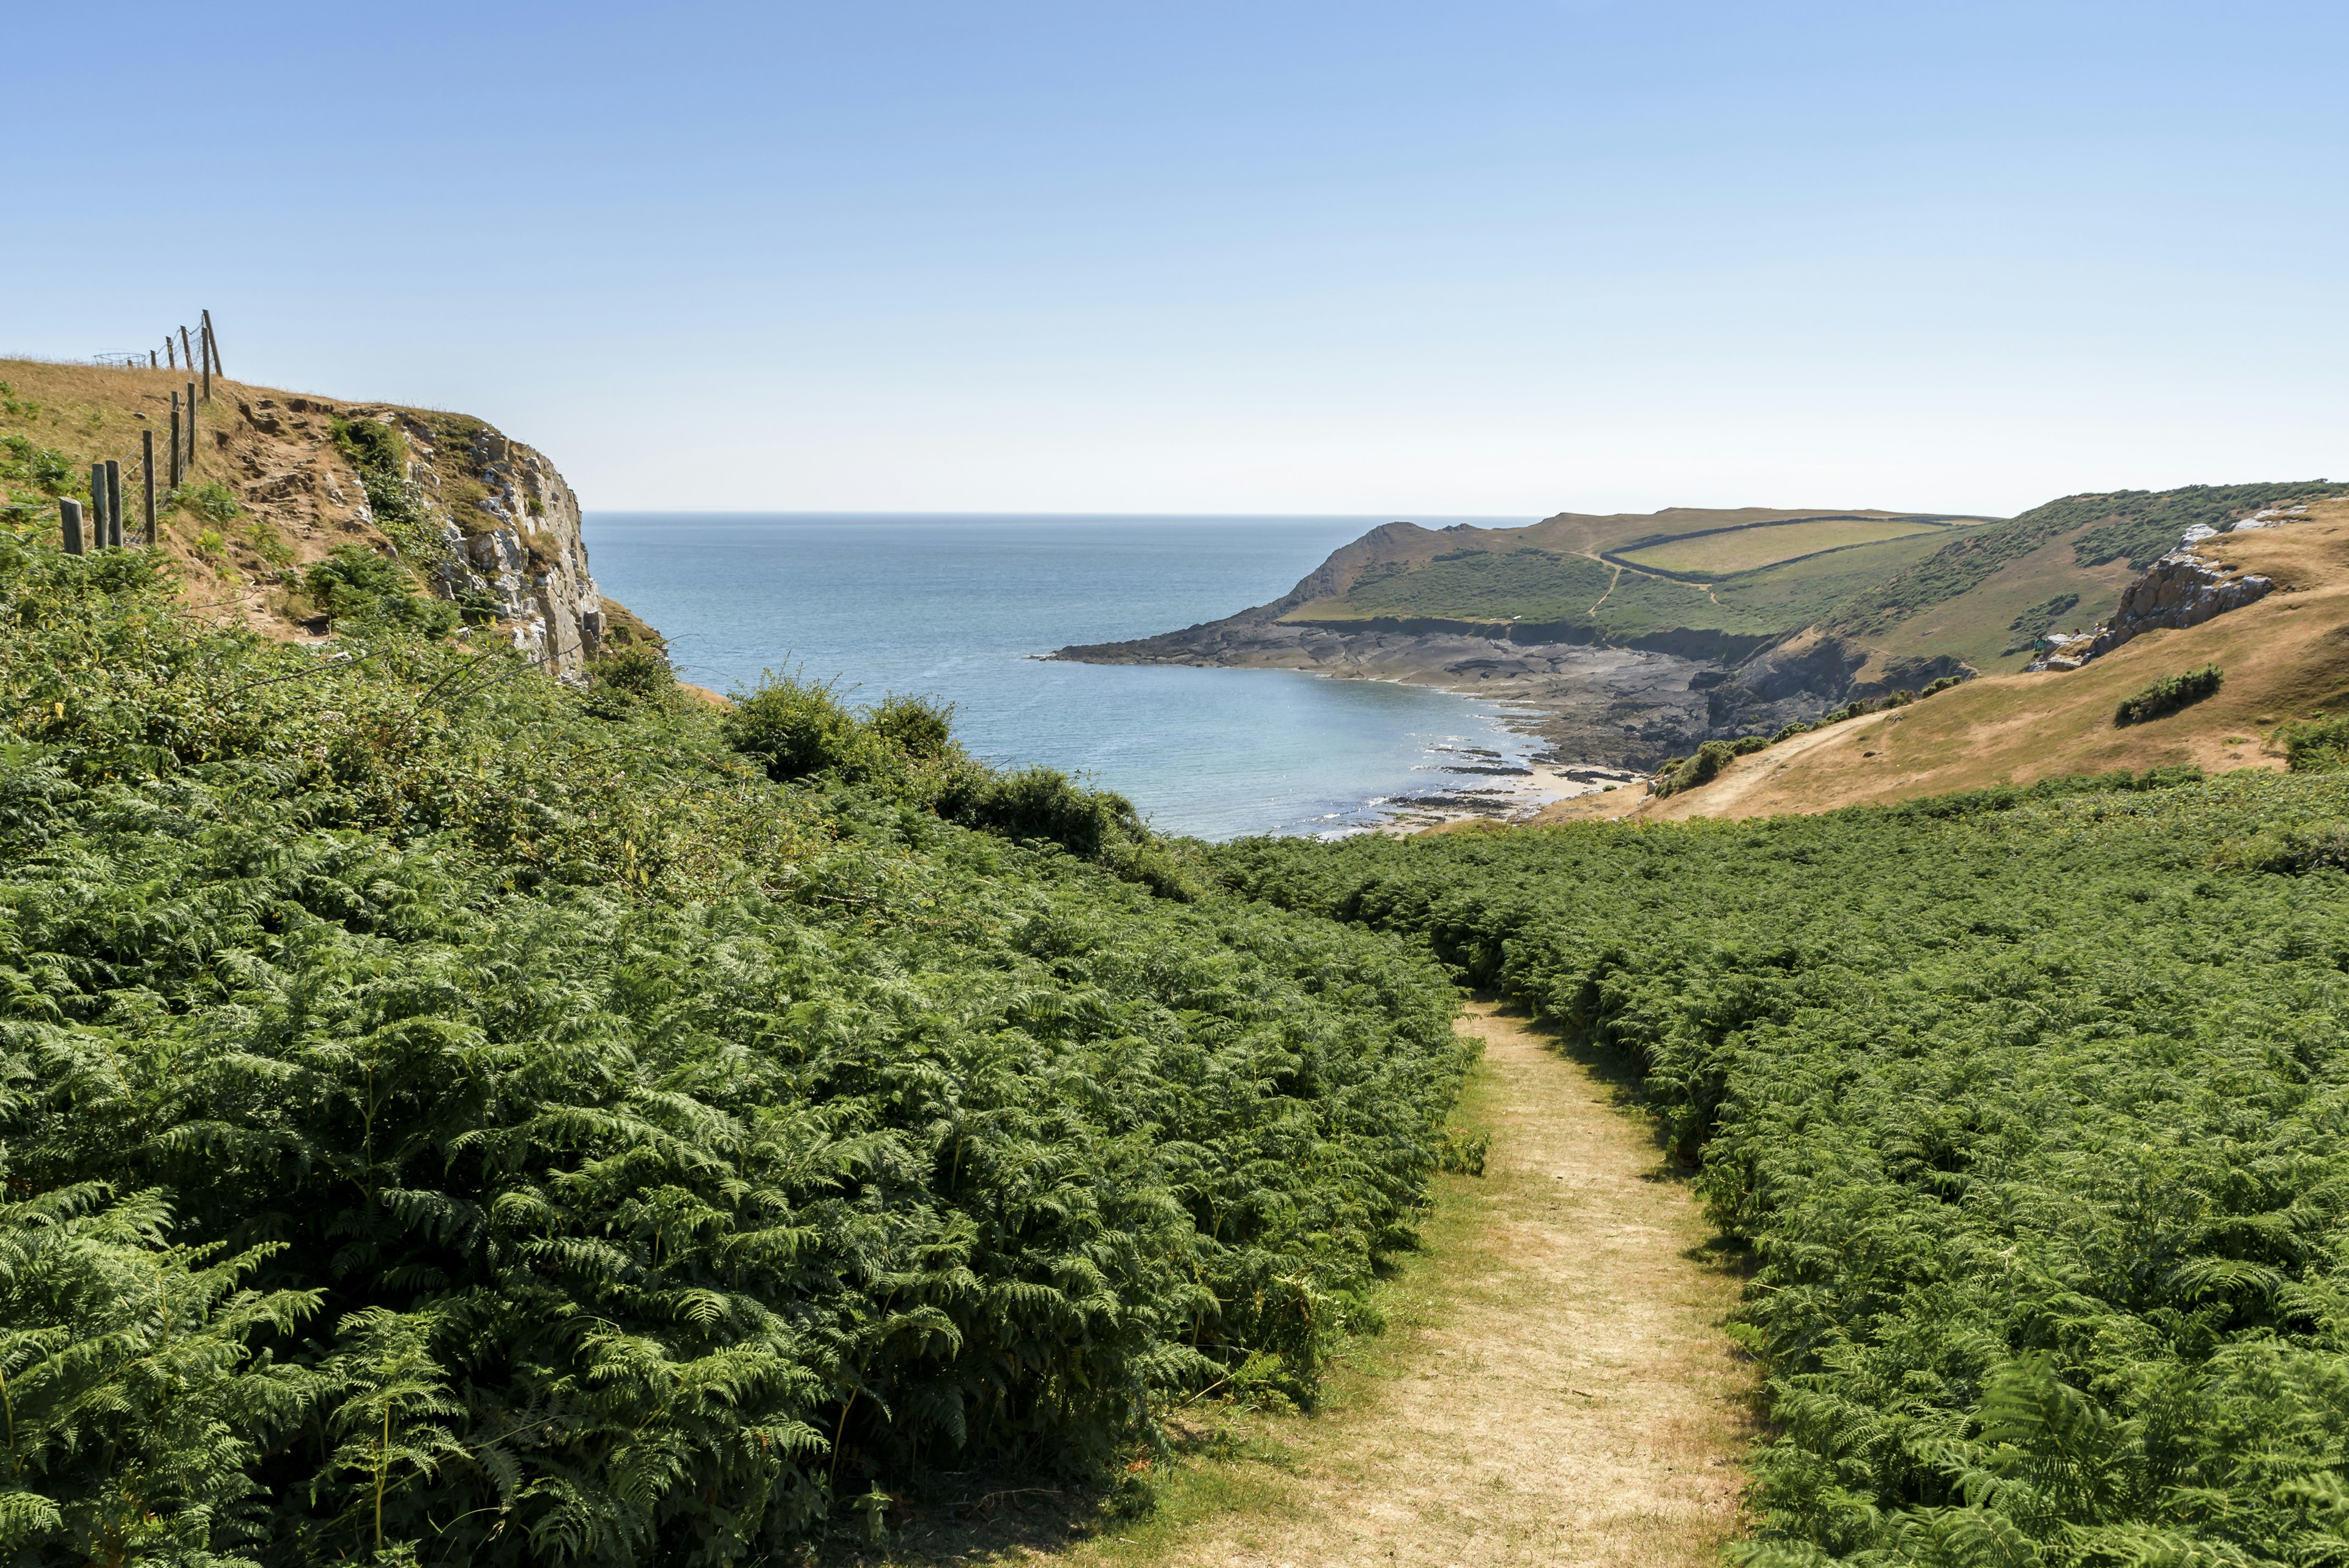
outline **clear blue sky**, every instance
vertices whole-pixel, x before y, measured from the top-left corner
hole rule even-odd
[[[909,4],[16,6],[1,63],[12,178],[0,263],[0,350],[68,356],[143,346],[208,304],[238,377],[475,411],[550,453],[592,507],[1495,513],[1756,502],[2009,511],[2075,490],[2348,474],[2349,5],[2309,4],[1278,4],[1177,5]]]

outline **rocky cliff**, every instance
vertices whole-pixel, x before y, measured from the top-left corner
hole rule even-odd
[[[2033,672],[2073,670],[2121,646],[2148,630],[2192,627],[2264,598],[2275,586],[2271,579],[2209,558],[2202,552],[2209,540],[2229,537],[2216,529],[2199,527],[2189,531],[2177,549],[2155,561],[2145,573],[2126,587],[2115,613],[2085,636],[2048,638],[2049,651],[2027,667]],[[2251,532],[2306,515],[2306,506],[2260,513],[2236,527],[2239,531]]]
[[[213,445],[242,477],[235,488],[247,512],[292,545],[298,560],[358,536],[410,563],[440,595],[463,605],[476,622],[487,622],[517,648],[566,678],[577,678],[604,645],[613,619],[589,568],[576,495],[544,455],[470,416],[240,388],[230,421],[214,415]]]
[[[16,525],[54,516],[59,480],[110,458],[120,463],[134,530],[141,525],[140,464],[150,445],[158,461],[158,548],[171,557],[191,610],[280,639],[316,636],[330,630],[304,585],[311,565],[348,545],[406,562],[420,588],[462,605],[471,639],[501,638],[568,680],[583,679],[589,661],[615,643],[659,637],[601,593],[589,565],[576,496],[547,457],[471,416],[278,390],[215,377],[207,399],[183,372],[0,359],[0,510]],[[168,491],[172,435],[182,434],[193,390],[193,453],[177,498]]]

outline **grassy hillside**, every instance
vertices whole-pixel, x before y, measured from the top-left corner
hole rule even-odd
[[[2228,536],[2223,560],[2276,581],[2280,592],[2196,627],[2146,633],[2078,670],[1982,677],[1911,707],[1839,723],[1735,760],[1715,781],[1683,795],[1608,804],[1610,816],[1630,810],[1643,817],[1747,817],[1907,799],[2079,773],[2190,766],[2211,771],[2284,767],[2284,727],[2349,708],[2349,500],[2312,504],[2306,522]],[[2215,663],[2225,672],[2225,685],[2210,698],[2151,724],[2118,727],[2111,720],[2121,698],[2163,676]],[[1558,816],[1599,811],[1601,800],[1566,802]]]
[[[2197,522],[2220,527],[2263,508],[2306,501],[2333,493],[2325,480],[2068,497],[2002,521],[1889,513],[1668,511],[1639,517],[1559,517],[1520,530],[1380,531],[1372,549],[1283,605],[1283,620],[1327,626],[1431,619],[1494,627],[1516,620],[1556,636],[1666,646],[1675,632],[1713,633],[1759,643],[1817,626],[1872,654],[1863,681],[1893,665],[1951,657],[1983,672],[2020,668],[2041,632],[2090,624],[2108,612],[2137,572]]]
[[[2087,625],[2109,612],[2120,588],[2197,524],[2220,528],[2263,508],[2319,500],[2337,487],[2319,481],[2187,488],[2165,492],[2126,491],[2064,498],[1977,531],[1848,599],[1825,622],[1830,628],[1887,650],[1954,652],[1982,669],[2024,663],[2034,607],[2075,594],[2076,602],[2060,614],[2071,624]]]
[[[1661,574],[1625,564],[1643,552],[1610,560],[1521,545],[1505,551],[1480,543],[1441,552],[1417,562],[1392,558],[1365,564],[1343,596],[1310,600],[1282,615],[1288,622],[1337,626],[1377,621],[1439,619],[1487,625],[1517,621],[1539,626],[1547,634],[1630,644],[1683,630],[1723,633],[1763,641],[1790,634],[1837,612],[1851,597],[1947,545],[1950,528],[1868,521],[1861,531],[1893,529],[1892,538],[1816,550],[1817,533],[1787,545],[1794,556],[1756,569],[1708,577],[1692,573]],[[1766,536],[1780,530],[1766,527],[1701,536],[1690,548],[1746,534]],[[1779,547],[1739,546],[1765,553]]]
[[[678,700],[657,659],[608,661],[582,692],[504,653],[437,640],[398,580],[354,583],[322,650],[209,626],[180,604],[168,558],[134,549],[69,559],[33,541],[0,536],[0,1357],[7,1409],[0,1553],[18,1563],[705,1563],[781,1560],[793,1542],[920,1497],[939,1470],[1107,1480],[1150,1440],[1167,1405],[1210,1387],[1306,1401],[1382,1257],[1408,1243],[1463,1066],[1443,974],[1398,942],[1233,899],[1141,830],[1123,803],[1045,773],[994,774],[961,756],[936,712],[902,698],[856,716],[812,687],[773,686],[724,712]]]
[[[2349,1435],[2349,782],[2253,773],[2164,789],[2094,779],[1763,822],[1570,826],[1311,846],[1255,840],[1215,857],[1235,884],[1273,903],[1417,936],[1465,976],[1527,1006],[1637,1078],[1671,1150],[1753,1272],[1733,1333],[1762,1361],[1775,1429],[1749,1498],[1760,1537],[1732,1554],[1754,1565],[2311,1564],[2349,1558],[2342,1477]]]

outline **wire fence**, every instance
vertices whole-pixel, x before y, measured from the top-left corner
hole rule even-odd
[[[208,308],[199,312],[199,328],[178,327],[176,342],[167,334],[161,351],[118,352],[94,356],[90,363],[109,367],[186,370],[191,377],[183,389],[172,391],[166,451],[159,468],[155,428],[143,428],[137,451],[91,464],[88,507],[72,498],[59,499],[61,543],[67,553],[82,554],[92,549],[122,548],[130,538],[125,530],[123,491],[127,476],[140,501],[140,522],[135,542],[151,548],[157,542],[159,499],[165,503],[189,481],[196,466],[199,407],[212,400],[213,377],[221,373],[216,337]]]

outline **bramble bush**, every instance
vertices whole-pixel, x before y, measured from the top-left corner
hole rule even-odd
[[[2349,779],[2241,772],[2205,780],[2182,769],[1750,822],[1608,824],[1319,846],[1252,840],[1207,857],[1228,886],[1286,907],[1421,937],[1464,981],[1497,990],[1636,1069],[1671,1147],[1753,1272],[1735,1334],[1763,1363],[1775,1435],[1754,1461],[1757,1537],[1735,1553],[1749,1564],[2310,1564],[2349,1562]]]

